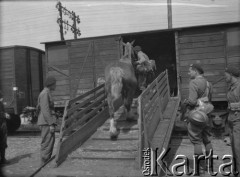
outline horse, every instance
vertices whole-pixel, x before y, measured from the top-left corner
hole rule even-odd
[[[118,100],[122,98],[126,114],[126,120],[130,121],[133,120],[133,115],[131,112],[131,106],[135,93],[137,86],[137,81],[132,63],[131,59],[132,51],[132,46],[133,42],[131,43],[127,42],[129,43],[124,44],[125,49],[125,53],[123,57],[118,61],[110,63],[110,64],[105,67],[105,90],[107,95],[107,99],[109,111],[110,119],[110,127],[109,131],[111,140],[112,139],[117,138],[118,132],[116,127],[117,125],[116,119],[115,121],[114,117],[114,113],[118,108],[115,107],[114,103]]]

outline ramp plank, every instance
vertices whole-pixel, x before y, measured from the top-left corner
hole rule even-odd
[[[137,153],[137,151],[85,151],[81,149],[79,149],[70,154],[68,158],[75,159],[95,159],[112,160],[135,160]]]
[[[118,150],[125,149],[137,149],[138,145],[137,147],[138,141],[136,140],[130,140],[120,141],[104,140],[99,141],[95,140],[97,141],[89,141],[85,143],[82,147],[83,149],[85,148],[92,149],[90,148],[107,149],[114,149],[112,150],[116,149]]]

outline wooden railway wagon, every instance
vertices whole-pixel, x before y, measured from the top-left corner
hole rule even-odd
[[[121,41],[126,42],[135,40],[134,45],[140,45],[149,58],[155,60],[157,65],[157,75],[166,69],[168,69],[170,88],[170,95],[176,95],[179,87],[182,100],[186,98],[188,94],[188,82],[189,84],[188,68],[191,63],[200,63],[205,71],[205,77],[214,84],[214,88],[213,101],[226,101],[226,92],[227,86],[223,78],[224,74],[224,70],[227,65],[232,65],[240,67],[240,43],[239,39],[240,29],[237,22],[232,24],[217,25],[162,31],[154,31],[142,33],[124,34],[110,36],[106,36],[64,41],[50,42],[45,43],[47,63],[48,67],[47,74],[51,74],[57,76],[57,89],[54,93],[55,103],[57,107],[64,107],[66,101],[94,88],[104,80],[104,68],[106,64],[112,61],[117,60],[121,57],[122,53]]]
[[[213,85],[213,101],[226,101],[227,85],[224,78],[224,71],[227,66],[231,65],[236,67],[240,69],[240,28],[238,23],[233,25],[228,25],[208,27],[197,28],[191,29],[185,29],[181,30],[176,33],[176,43],[177,61],[177,65],[179,76],[179,81],[181,92],[182,100],[186,98],[188,94],[188,87],[189,81],[188,70],[190,63],[199,63],[203,68],[205,72],[204,75]]]
[[[7,47],[0,47],[0,90],[2,91],[5,103],[6,101],[6,109],[8,113],[14,114],[18,115],[22,113],[23,108],[27,106],[36,106],[39,93],[43,87],[43,81],[45,77],[45,71],[42,69],[45,68],[45,52],[41,50],[35,48],[24,46],[11,46]]]

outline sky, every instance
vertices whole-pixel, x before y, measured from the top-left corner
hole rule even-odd
[[[71,1],[63,0],[62,3],[67,9],[72,10],[80,17],[81,22],[78,26],[81,32],[81,38],[118,34],[133,33],[138,32],[164,30],[168,28],[168,19],[167,0],[69,0]],[[0,46],[23,45],[45,50],[45,46],[41,42],[60,41],[59,27],[56,21],[59,15],[56,5],[57,1],[53,0],[45,1],[35,0],[21,1],[12,0],[8,1],[0,1]],[[178,28],[232,22],[240,21],[240,0],[172,0],[172,18],[173,28]],[[73,35],[70,31],[65,34],[65,39],[73,39]]]
[[[155,25],[151,29],[158,29],[156,18],[153,17],[160,14],[159,7],[163,6],[165,15],[162,17],[165,21],[164,27],[166,27],[166,3],[159,4],[159,1],[153,0],[150,4],[145,0],[141,0],[140,2],[134,1],[124,1],[102,0],[96,1],[88,0],[83,1],[61,1],[62,3],[67,9],[75,11],[80,17],[81,22],[78,26],[82,34],[80,37],[82,38],[86,37],[107,35],[123,33],[127,31],[143,31],[148,30],[147,26]],[[61,40],[60,39],[59,27],[56,21],[59,15],[56,5],[57,1],[55,0],[49,1],[0,1],[0,42],[0,46],[19,45],[25,45],[39,48],[44,50],[44,45],[40,42],[55,41]],[[70,31],[65,35],[65,39],[73,39],[73,35]],[[144,22],[148,25],[141,25],[144,18],[148,18],[149,20]],[[128,12],[139,15],[128,16]]]

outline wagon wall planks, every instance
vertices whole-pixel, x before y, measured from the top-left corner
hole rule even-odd
[[[120,56],[119,42],[120,40],[119,36],[107,36],[103,37],[68,41],[64,43],[50,44],[46,44],[47,58],[47,64],[54,67],[58,69],[61,73],[50,67],[48,67],[47,75],[54,75],[57,79],[57,87],[55,92],[53,93],[54,97],[55,105],[58,107],[64,107],[66,100],[72,99],[92,89],[101,83],[104,79],[104,69],[106,65],[110,62],[118,60]]]
[[[11,103],[14,95],[13,94],[12,90],[10,88],[15,84],[15,80],[14,63],[14,50],[13,48],[9,48],[5,49],[1,48],[3,49],[0,49],[0,90],[2,91],[4,98],[4,99],[7,103],[7,106],[10,106]]]
[[[15,72],[16,83],[17,84],[13,85],[18,87],[18,95],[16,98],[18,97],[17,102],[17,112],[21,112],[24,107],[29,105],[30,107],[32,91],[31,84],[31,70],[29,56],[30,58],[30,52],[28,49],[22,48],[15,48]]]
[[[238,27],[234,28],[232,28],[227,30],[226,33],[227,47],[226,45],[227,57],[227,64],[230,65],[237,67],[240,69],[240,28]]]
[[[70,75],[69,67],[68,48],[68,47],[69,46],[60,44],[60,45],[51,46],[47,46],[46,49],[47,57],[46,59],[47,71],[46,75],[51,75],[55,77],[56,77],[57,82],[57,86],[55,91],[53,93],[53,97],[55,102],[55,106],[57,107],[63,105],[61,104],[65,104],[65,101],[70,99],[70,94],[69,77],[65,76],[68,75]],[[58,72],[52,68],[48,67],[51,66],[52,66],[56,68],[62,72],[60,73]],[[61,74],[64,73],[65,75]]]

